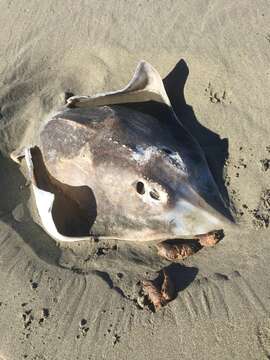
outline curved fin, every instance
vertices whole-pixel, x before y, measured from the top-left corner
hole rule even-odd
[[[133,102],[138,102],[155,101],[166,104],[171,107],[169,99],[167,95],[161,78],[156,69],[152,67],[147,61],[141,61],[138,65],[132,79],[123,89],[116,91],[98,94],[94,96],[73,96],[67,100],[67,107],[92,107]]]

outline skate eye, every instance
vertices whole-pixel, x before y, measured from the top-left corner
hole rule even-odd
[[[139,181],[138,181],[136,185],[136,190],[139,194],[143,195],[145,192],[145,187],[143,182]]]
[[[155,200],[159,200],[160,198],[159,193],[154,189],[149,192],[149,193],[152,199],[153,198]]]

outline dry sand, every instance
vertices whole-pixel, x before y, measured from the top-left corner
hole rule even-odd
[[[13,1],[1,0],[0,67],[0,300],[0,360],[35,359],[171,359],[270,359],[270,298],[269,275],[270,247],[269,221],[270,217],[270,104],[270,1],[223,0],[169,1],[51,1]],[[148,60],[162,75],[172,102],[185,125],[202,145],[221,191],[235,213],[240,225],[238,230],[228,231],[224,239],[216,247],[203,250],[182,263],[172,266],[179,279],[178,298],[157,313],[138,308],[136,301],[138,290],[136,282],[145,275],[170,264],[158,258],[154,249],[146,245],[137,246],[126,243],[89,243],[64,246],[53,241],[33,222],[29,213],[29,188],[17,165],[9,161],[9,153],[17,147],[30,142],[43,117],[55,106],[62,102],[65,90],[80,95],[116,89],[125,85],[140,59]]]

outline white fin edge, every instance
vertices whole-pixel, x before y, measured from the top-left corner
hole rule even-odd
[[[115,91],[97,94],[93,96],[76,96],[70,97],[67,101],[67,106],[78,107],[93,107],[107,105],[135,102],[157,101],[165,104],[171,107],[171,104],[164,87],[163,82],[157,70],[150,64],[142,59],[138,65],[130,82],[122,89]]]
[[[71,242],[84,240],[88,240],[92,237],[90,235],[85,237],[71,237],[65,236],[59,233],[56,227],[52,216],[52,212],[53,204],[55,197],[53,193],[43,190],[37,187],[36,182],[34,175],[34,166],[32,160],[31,152],[31,148],[25,148],[24,152],[27,168],[31,181],[31,185],[34,195],[34,199],[39,218],[40,224],[47,234],[57,241],[66,242]]]

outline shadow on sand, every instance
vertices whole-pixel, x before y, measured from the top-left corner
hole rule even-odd
[[[210,168],[225,202],[229,205],[229,197],[223,179],[223,170],[225,162],[228,156],[228,139],[221,139],[219,135],[213,132],[200,124],[195,115],[192,107],[186,103],[184,95],[184,87],[188,77],[189,71],[187,64],[184,60],[180,60],[164,80],[164,85],[175,112],[188,132],[192,134],[201,146],[206,156]],[[20,224],[10,218],[6,221],[24,240],[40,258],[50,263],[56,264],[57,260],[60,255],[60,251],[55,242],[48,237],[38,226],[31,221],[27,224]],[[25,181],[17,166],[8,159],[1,157],[1,169],[0,184],[4,194],[2,198],[2,205],[9,204],[7,212],[6,206],[2,206],[3,212],[10,213],[11,209],[19,202],[26,201],[29,196],[29,189],[22,199],[19,188]],[[171,264],[166,269],[174,280],[177,292],[181,291],[190,285],[193,281],[198,273],[198,269],[184,266],[179,264]],[[108,285],[112,288],[114,287],[110,278],[107,274],[103,272],[99,274]],[[119,293],[123,293],[120,288]]]
[[[228,157],[228,139],[221,139],[219,135],[200,124],[195,115],[192,106],[188,105],[185,100],[184,91],[185,84],[188,78],[189,70],[185,61],[181,59],[163,80],[166,91],[176,114],[185,128],[198,141],[204,152],[210,169],[224,200],[227,205],[230,204],[227,190],[224,183],[223,176],[223,170],[226,160]]]

